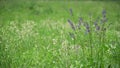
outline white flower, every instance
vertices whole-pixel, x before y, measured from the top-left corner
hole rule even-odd
[[[54,46],[57,42],[57,40],[56,39],[52,39]]]
[[[110,45],[112,49],[115,49],[116,47],[117,46],[110,44],[112,45]]]

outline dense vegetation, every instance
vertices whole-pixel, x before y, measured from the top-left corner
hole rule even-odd
[[[0,0],[0,68],[120,68],[120,27],[120,11],[119,13],[120,6],[120,2],[118,1],[60,1],[54,0],[56,1],[28,0],[18,0],[20,1],[15,0],[11,1],[12,0]]]

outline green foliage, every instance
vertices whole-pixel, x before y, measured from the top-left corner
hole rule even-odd
[[[119,11],[120,7],[119,2],[112,2],[110,1],[106,3],[105,1],[56,1],[50,1],[34,0],[36,1],[30,0],[19,0],[21,1],[13,0],[14,1],[8,0],[0,0],[0,68],[111,68],[119,68],[120,62],[120,58],[119,60],[120,54],[120,33],[119,29],[120,25],[119,24],[120,20],[119,18],[120,14]],[[101,10],[106,9],[107,13],[106,15],[108,19],[107,23],[104,26],[100,24],[99,20],[99,25],[107,28],[106,32],[105,33],[105,36],[102,36],[104,32],[98,32],[98,33],[94,31],[95,27],[94,27],[92,22],[96,20],[98,16],[102,19]],[[78,17],[82,17],[84,22],[87,22],[91,24],[90,27],[92,27],[92,34],[87,34],[85,33],[86,29],[83,25],[80,30],[73,31],[67,21],[68,18],[76,25],[74,26],[78,25]],[[70,16],[69,12],[69,8],[73,8],[73,16]],[[89,16],[89,13],[92,13],[92,20]],[[70,36],[70,33],[74,34],[75,38]]]

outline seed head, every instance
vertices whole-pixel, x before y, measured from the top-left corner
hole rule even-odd
[[[75,30],[75,27],[71,20],[68,19],[68,22],[73,30]]]

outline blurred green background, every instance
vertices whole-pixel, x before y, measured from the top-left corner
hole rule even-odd
[[[113,68],[119,68],[119,66],[120,62],[115,64],[116,60],[118,62],[119,60],[114,57],[119,57],[119,53],[118,55],[117,52],[120,53],[119,50],[119,41],[116,41],[116,38],[120,40],[120,1],[114,0],[88,0],[90,1],[84,0],[0,0],[0,57],[0,68],[86,68],[91,67],[91,63],[95,63],[90,60],[89,61],[90,56],[89,53],[90,55],[89,47],[86,46],[90,44],[87,42],[83,40],[88,40],[87,36],[81,35],[80,33],[80,38],[77,38],[80,40],[76,40],[76,42],[85,47],[85,54],[81,53],[84,50],[80,50],[79,53],[76,58],[75,48],[73,49],[71,48],[70,50],[66,51],[65,47],[72,47],[73,43],[73,41],[69,39],[68,32],[71,31],[67,21],[69,19],[74,20],[74,23],[78,24],[77,23],[79,17],[82,17],[84,21],[88,22],[90,21],[89,16],[89,14],[92,14],[92,19],[95,20],[99,17],[101,20],[102,16],[102,10],[105,9],[107,15],[105,16],[109,19],[107,23],[111,25],[108,29],[106,45],[106,48],[104,56],[105,56],[103,65],[107,66],[106,67],[106,68],[113,65]],[[97,58],[98,54],[96,53],[99,52],[99,47],[100,43],[95,42],[94,44],[96,45],[94,51],[94,58],[95,62],[100,61]],[[74,10],[73,11],[73,17],[71,17],[69,10],[70,9]],[[113,46],[112,48],[112,42],[115,41],[116,45],[115,43],[116,48]],[[98,68],[100,68],[100,64],[98,62]],[[69,53],[71,55],[65,55]],[[95,38],[96,42],[97,38]],[[109,53],[106,52],[108,51]]]

